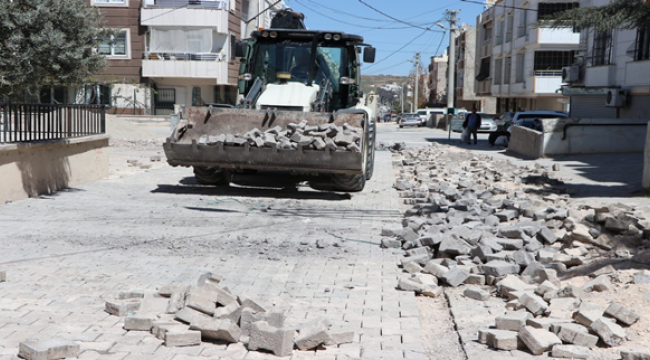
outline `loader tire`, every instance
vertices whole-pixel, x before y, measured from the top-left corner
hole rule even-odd
[[[347,192],[358,192],[364,190],[366,180],[365,175],[334,174],[332,174],[331,178],[334,185],[337,190]]]
[[[200,184],[205,185],[227,185],[230,183],[232,174],[230,170],[223,169],[216,167],[204,167],[194,166],[193,169],[196,181]]]

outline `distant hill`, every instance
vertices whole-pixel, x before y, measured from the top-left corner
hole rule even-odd
[[[376,75],[372,76],[361,76],[361,83],[362,91],[367,92],[373,90],[376,86],[380,86],[393,83],[400,84],[407,83],[409,78],[406,76],[382,75]]]

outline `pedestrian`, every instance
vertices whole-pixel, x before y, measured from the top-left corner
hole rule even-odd
[[[471,144],[471,137],[473,136],[474,140],[474,144],[477,144],[477,136],[478,130],[481,125],[481,116],[475,112],[477,111],[476,107],[473,107],[471,113],[467,115],[463,124],[463,128],[466,129],[468,134],[467,139],[467,144]]]
[[[533,130],[534,130],[538,131],[543,132],[543,126],[540,119],[539,118],[535,118],[533,122]]]

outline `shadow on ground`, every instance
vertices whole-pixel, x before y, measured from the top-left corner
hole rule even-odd
[[[336,192],[327,176],[293,176],[286,173],[270,172],[259,172],[257,173],[238,173],[233,176],[233,180],[229,186],[209,186],[198,184],[194,177],[187,177],[182,179],[179,184],[158,184],[157,189],[150,191],[154,193],[190,194],[216,196],[245,197],[287,199],[303,199],[336,201],[351,200],[352,194]],[[306,189],[305,182],[309,184],[310,189]]]

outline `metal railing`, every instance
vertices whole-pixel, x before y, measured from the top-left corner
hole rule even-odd
[[[221,0],[155,0],[154,6],[164,8],[181,8],[185,7],[192,8],[223,9],[228,9],[228,2]]]
[[[102,105],[43,104],[26,104],[0,103],[0,143],[29,142],[36,141],[64,139],[105,133],[106,129],[106,107]]]
[[[205,53],[201,54],[193,53],[183,53],[161,52],[152,51],[147,54],[146,58],[150,60],[173,60],[196,61],[220,61],[225,60],[225,56],[220,53]]]
[[[517,37],[522,37],[527,35],[527,27],[525,26],[519,26],[517,30]]]
[[[533,76],[548,77],[553,77],[562,76],[562,70],[560,69],[558,70],[534,70],[533,75]]]

